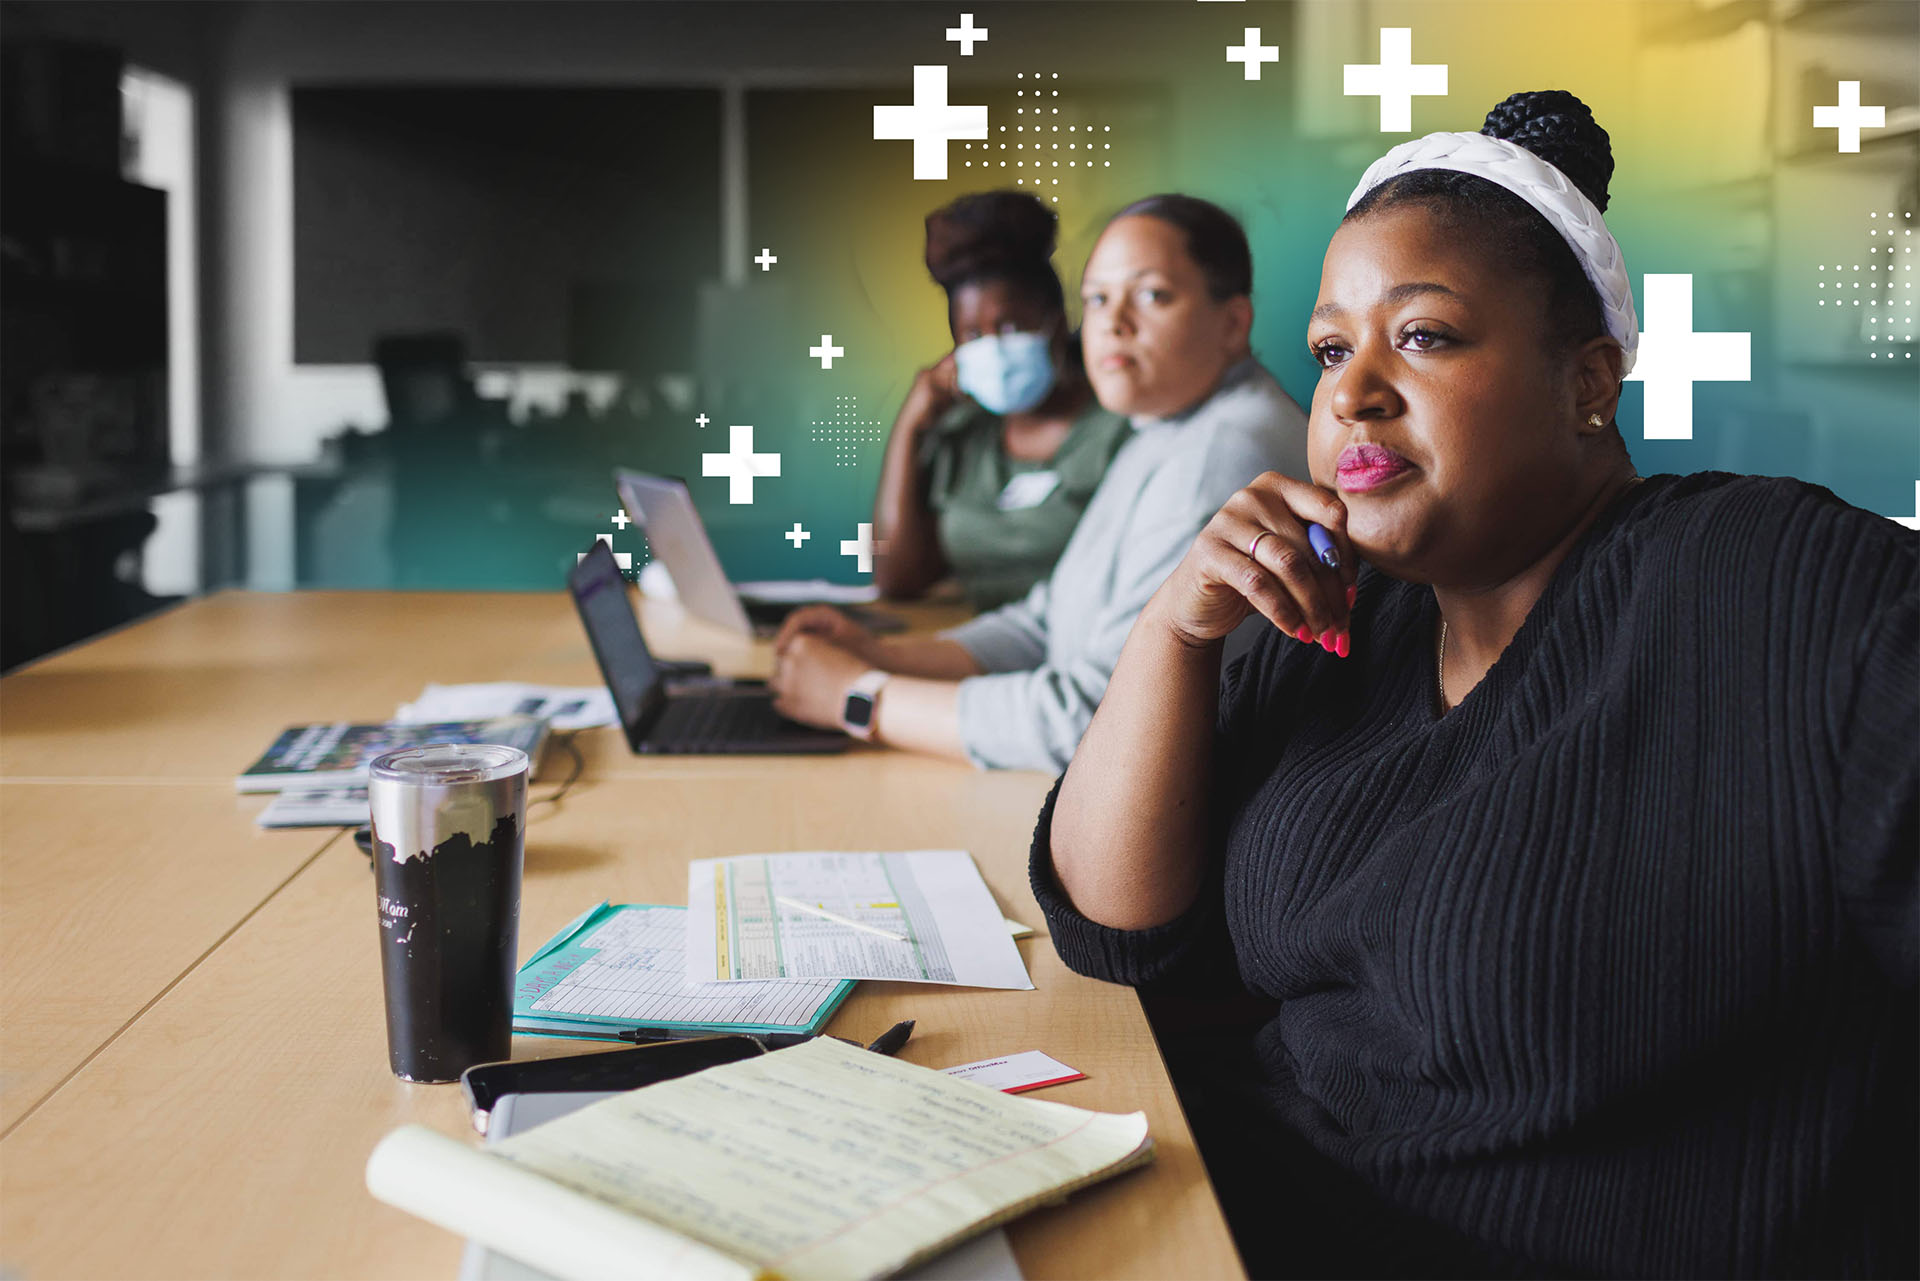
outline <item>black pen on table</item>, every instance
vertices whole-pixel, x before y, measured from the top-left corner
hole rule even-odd
[[[915,1020],[906,1020],[892,1025],[864,1049],[890,1056],[895,1055],[908,1041],[915,1026]],[[616,1034],[619,1040],[640,1043],[688,1038],[687,1030],[662,1027],[636,1027],[622,1030]],[[817,1034],[787,1033],[752,1034],[770,1049],[786,1048],[814,1039]],[[721,1034],[702,1031],[690,1035]],[[848,1040],[848,1044],[860,1044]]]

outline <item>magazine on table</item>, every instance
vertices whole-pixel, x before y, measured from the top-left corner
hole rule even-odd
[[[294,726],[284,730],[263,755],[236,778],[236,789],[243,793],[280,791],[289,787],[327,788],[366,783],[370,761],[388,751],[437,743],[496,744],[525,750],[536,769],[550,722],[536,717],[508,716],[458,722],[354,724],[345,722]]]

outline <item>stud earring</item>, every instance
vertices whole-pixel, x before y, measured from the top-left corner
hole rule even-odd
[[[1597,428],[1604,425],[1604,419],[1597,413],[1593,413],[1588,416],[1586,421],[1589,426]]]

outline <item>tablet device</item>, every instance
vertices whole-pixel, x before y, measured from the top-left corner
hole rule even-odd
[[[486,1136],[492,1129],[491,1115],[503,1099],[593,1093],[603,1097],[767,1052],[763,1043],[749,1035],[716,1035],[647,1043],[625,1049],[533,1059],[477,1064],[463,1071],[460,1080],[476,1131]]]

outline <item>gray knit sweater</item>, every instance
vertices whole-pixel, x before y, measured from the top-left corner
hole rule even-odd
[[[1077,914],[1054,881],[1044,814],[1032,858],[1033,883],[1060,954],[1073,969],[1130,984],[1245,988],[1277,1004],[1248,1047],[1258,1071],[1241,1127],[1304,1137],[1336,1177],[1355,1178],[1379,1203],[1354,1217],[1375,1240],[1423,1223],[1475,1245],[1489,1271],[1612,1276],[1915,1275],[1916,807],[1920,802],[1920,537],[1797,481],[1707,473],[1650,478],[1587,531],[1486,677],[1444,717],[1434,707],[1436,609],[1431,589],[1362,570],[1350,658],[1341,661],[1274,631],[1225,672],[1211,769],[1211,887],[1185,916],[1152,930],[1112,931]],[[1332,1211],[1292,1218],[1274,1203],[1271,1234],[1321,1232]],[[1246,1176],[1279,1188],[1272,1168]]]
[[[1259,363],[1250,357],[1229,369],[1213,394],[1192,410],[1168,419],[1134,418],[1135,435],[1117,453],[1051,573],[1023,598],[947,631],[990,674],[961,681],[958,694],[959,729],[969,759],[983,767],[1064,770],[1102,696],[1135,617],[1186,552],[1197,533],[1232,494],[1269,469],[1300,478],[1306,476],[1306,415]]]

